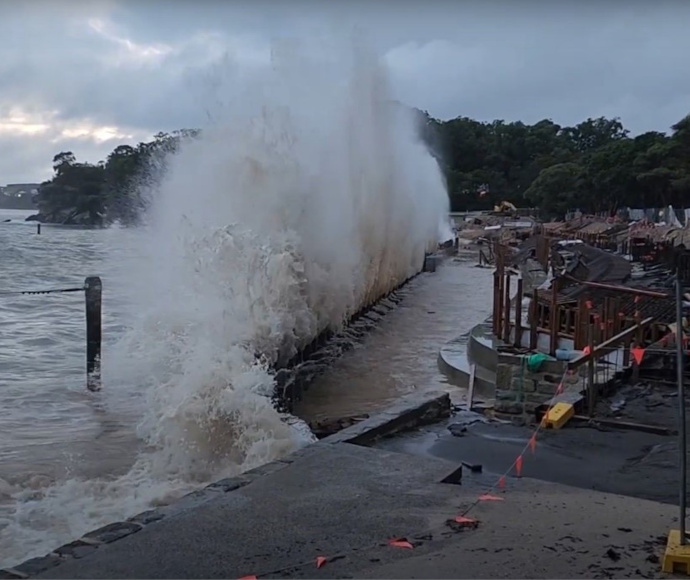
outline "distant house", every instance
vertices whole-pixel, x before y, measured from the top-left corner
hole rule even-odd
[[[9,184],[5,186],[0,186],[0,208],[13,209],[30,209],[35,207],[34,199],[38,192],[40,184],[34,183],[27,183],[23,184]]]
[[[9,184],[3,187],[0,187],[0,189],[5,196],[9,197],[13,197],[20,198],[26,195],[33,195],[37,194],[40,184],[32,183],[26,184]]]

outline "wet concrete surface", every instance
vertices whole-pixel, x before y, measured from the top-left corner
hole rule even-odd
[[[150,524],[119,540],[89,548],[80,558],[67,560],[35,576],[41,578],[238,578],[246,576],[277,578],[568,578],[657,577],[664,536],[674,517],[671,506],[527,479],[509,484],[501,502],[475,502],[489,480],[486,474],[466,476],[461,486],[438,483],[455,467],[453,463],[429,457],[417,457],[344,443],[313,445],[245,487],[224,493],[198,507]],[[478,521],[476,527],[460,527],[451,520],[474,504],[470,515]],[[392,539],[405,539],[407,547],[390,546]],[[325,564],[317,568],[317,558],[324,558]]]
[[[539,430],[535,453],[528,448],[524,456],[522,476],[594,490],[677,504],[679,496],[678,437],[571,421],[561,431]],[[486,420],[482,415],[470,414],[465,411],[442,423],[420,429],[416,432],[381,441],[376,445],[386,450],[444,459],[455,462],[482,465],[484,471],[498,476],[506,471],[525,448],[535,429]],[[600,402],[597,416],[622,421],[675,428],[677,424],[677,397],[669,387],[626,386],[611,397]]]
[[[492,269],[477,268],[477,249],[464,250],[458,257],[449,257],[439,263],[436,272],[421,274],[397,293],[405,297],[395,309],[382,316],[376,327],[365,335],[364,339],[352,349],[346,352],[313,381],[294,410],[295,414],[308,422],[331,419],[376,412],[386,408],[405,395],[444,390],[454,397],[461,397],[463,392],[439,369],[438,354],[444,344],[470,331],[472,327],[484,321],[491,313]]]

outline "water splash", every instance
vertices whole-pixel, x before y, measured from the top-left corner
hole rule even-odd
[[[324,328],[338,328],[350,315],[421,270],[425,251],[435,248],[449,207],[439,166],[418,139],[413,112],[391,101],[385,69],[357,38],[345,44],[319,42],[317,52],[309,42],[274,50],[271,64],[251,72],[225,71],[221,94],[228,95],[198,140],[185,144],[171,161],[162,185],[152,194],[148,225],[139,238],[141,255],[127,274],[136,321],[106,357],[105,378],[110,383],[135,384],[144,409],[137,433],[141,446],[135,463],[124,473],[83,480],[73,478],[38,490],[21,490],[14,516],[4,531],[0,546],[14,560],[43,552],[98,525],[130,515],[208,481],[240,472],[284,455],[312,440],[309,433],[271,406],[273,379],[270,368],[277,359],[291,356]]]

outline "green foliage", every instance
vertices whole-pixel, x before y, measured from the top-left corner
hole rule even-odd
[[[37,202],[41,220],[50,223],[101,225],[119,221],[125,225],[137,224],[146,205],[146,189],[157,184],[165,170],[169,155],[175,153],[183,140],[193,138],[200,133],[196,130],[184,130],[167,133],[158,133],[151,142],[139,143],[136,147],[121,145],[115,148],[104,161],[97,164],[78,163],[72,152],[60,152],[53,159],[54,177],[40,186]]]
[[[613,214],[622,207],[660,207],[670,204],[683,207],[690,194],[690,115],[672,127],[673,132],[670,136],[657,132],[649,132],[632,138],[618,119],[589,119],[573,127],[562,127],[546,119],[529,126],[521,122],[507,123],[499,120],[485,123],[463,117],[445,121],[432,120],[425,112],[427,118],[422,136],[440,159],[446,177],[452,210],[457,211],[491,208],[505,199],[518,206],[539,208],[545,216],[558,216],[570,209]]]
[[[690,198],[690,114],[675,124],[670,135],[652,131],[632,138],[618,119],[589,119],[573,127],[562,127],[548,119],[529,125],[519,122],[507,123],[501,120],[482,122],[464,117],[443,121],[432,118],[425,112],[417,111],[419,133],[444,170],[452,210],[490,209],[505,199],[520,207],[538,207],[546,217],[561,215],[570,209],[613,214],[622,207],[661,207],[671,204],[682,208]],[[146,206],[146,190],[158,183],[166,168],[169,157],[183,141],[198,136],[197,129],[156,134],[151,142],[116,147],[106,160],[97,164],[79,163],[71,152],[62,152],[54,157],[54,177],[40,187],[38,199],[39,211],[44,222],[104,224],[117,220],[124,224],[136,224]]]

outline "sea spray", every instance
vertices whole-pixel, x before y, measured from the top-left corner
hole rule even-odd
[[[105,407],[127,394],[142,403],[138,434],[141,444],[135,461],[126,473],[106,473],[95,479],[72,478],[39,490],[21,490],[15,494],[16,508],[0,539],[4,564],[43,553],[98,526],[156,505],[206,482],[240,472],[282,456],[312,440],[309,433],[273,407],[270,400],[274,385],[270,365],[280,358],[291,356],[323,329],[339,327],[354,312],[421,270],[425,252],[437,247],[449,205],[440,169],[417,136],[413,112],[391,100],[384,67],[357,39],[352,43],[320,42],[315,52],[310,42],[279,46],[271,62],[252,71],[226,70],[221,85],[222,101],[198,139],[185,143],[167,163],[167,173],[148,201],[147,227],[137,234],[139,254],[124,278],[111,286],[127,286],[134,320],[119,342],[104,352]]]

